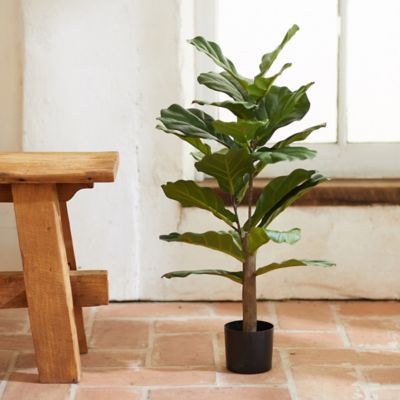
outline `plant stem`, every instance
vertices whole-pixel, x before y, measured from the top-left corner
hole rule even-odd
[[[232,195],[231,197],[231,204],[234,210],[234,213],[236,217],[237,223],[237,227],[236,231],[238,232],[241,239],[242,241],[242,230],[239,218],[237,209],[238,205],[237,205],[236,201]]]
[[[243,331],[249,332],[253,332],[257,331],[257,313],[256,280],[256,254],[250,254],[248,248],[248,232],[246,232],[245,236],[242,240],[242,245],[245,256],[245,261],[243,264],[243,285],[242,292],[243,314]],[[251,227],[253,192],[253,174],[250,175],[249,181],[248,204],[248,214],[249,226]]]
[[[248,332],[253,332],[257,331],[257,312],[256,289],[256,277],[255,273],[256,269],[256,254],[248,254],[247,234],[243,241],[244,245],[244,249],[246,256],[245,262],[243,264],[243,281],[242,294],[243,316],[243,331]]]

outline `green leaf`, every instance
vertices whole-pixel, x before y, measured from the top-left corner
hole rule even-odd
[[[205,54],[213,60],[216,64],[222,68],[241,83],[243,87],[247,86],[247,80],[239,75],[232,61],[225,57],[221,49],[217,43],[206,40],[203,36],[197,36],[188,42],[193,45],[196,49]]]
[[[254,112],[257,106],[253,104],[246,102],[241,101],[241,102],[224,101],[222,102],[210,102],[195,100],[192,102],[201,105],[209,105],[227,109],[233,113],[233,114],[239,118],[249,119],[254,117]]]
[[[264,127],[269,121],[259,121],[243,120],[239,120],[236,122],[227,122],[216,120],[213,123],[214,128],[219,132],[226,135],[231,136],[237,143],[245,144],[253,139],[258,129]]]
[[[253,153],[253,158],[257,160],[261,161],[261,164],[256,166],[257,173],[259,173],[267,164],[271,164],[283,161],[292,161],[301,160],[312,159],[316,156],[317,152],[313,150],[303,147],[283,147],[285,148],[273,149],[264,149],[260,151]]]
[[[302,169],[296,169],[287,176],[281,176],[271,180],[267,186],[263,189],[261,194],[257,201],[255,210],[251,220],[252,226],[254,226],[261,221],[261,226],[267,226],[275,217],[300,196],[298,196],[303,190],[303,184],[311,184],[314,180],[319,181],[316,174],[312,181],[311,178],[316,172]],[[249,229],[249,221],[247,221],[245,225],[245,229]]]
[[[233,78],[225,72],[209,72],[207,73],[201,73],[197,79],[199,83],[215,91],[221,92],[226,94],[236,101],[247,101],[247,94],[241,85]]]
[[[323,260],[306,260],[290,259],[279,263],[272,263],[263,267],[256,269],[256,275],[258,276],[272,271],[278,269],[290,267],[304,266],[308,266],[331,267],[336,265],[331,262]]]
[[[156,128],[161,130],[169,134],[172,134],[176,136],[182,140],[190,144],[204,154],[211,154],[211,149],[209,145],[202,142],[201,139],[194,137],[189,136],[185,136],[181,134],[180,133],[166,128],[161,125],[157,125]]]
[[[285,196],[270,210],[264,216],[260,224],[262,226],[268,226],[275,218],[277,216],[289,206],[305,194],[315,186],[322,182],[327,180],[327,178],[320,174],[314,174],[313,176],[294,188]]]
[[[242,250],[237,241],[229,233],[223,232],[208,231],[203,233],[196,233],[188,232],[181,234],[175,232],[168,235],[164,235],[160,236],[160,239],[168,242],[180,242],[202,246],[225,253],[233,257],[242,262],[244,261],[244,255]]]
[[[288,68],[293,65],[290,63],[286,63],[281,69],[278,73],[270,77],[266,78],[262,76],[259,76],[254,79],[254,83],[249,85],[247,89],[249,94],[254,101],[258,101],[268,93],[276,79]]]
[[[217,180],[220,187],[223,191],[234,195],[242,188],[245,183],[244,178],[245,175],[253,171],[253,162],[251,157],[245,149],[232,149],[225,154],[215,153],[203,157],[203,159],[195,164],[197,170],[212,176]]]
[[[231,212],[225,208],[223,201],[212,189],[198,186],[194,181],[179,180],[175,182],[169,182],[161,187],[168,198],[178,201],[185,207],[197,207],[211,212],[218,218],[222,220],[231,226],[236,221],[236,216]]]
[[[242,271],[229,271],[217,269],[205,269],[203,270],[186,270],[176,271],[164,274],[162,277],[167,279],[176,278],[184,278],[190,275],[214,275],[224,277],[241,284],[243,283],[243,275]]]
[[[248,237],[248,251],[252,254],[260,247],[267,243],[271,240],[277,243],[284,243],[293,244],[300,240],[301,232],[299,228],[294,228],[288,231],[275,231],[260,227],[253,227],[250,231]]]
[[[158,118],[169,131],[168,133],[172,133],[171,130],[180,132],[191,137],[196,137],[208,139],[214,139],[213,135],[214,131],[212,125],[207,124],[206,119],[198,116],[191,111],[184,108],[177,104],[173,104],[167,109],[161,110],[161,116]]]
[[[270,122],[264,131],[259,132],[259,143],[262,144],[266,143],[272,136],[276,130],[293,122],[302,119],[306,114],[310,108],[310,104],[306,92],[313,83],[310,83],[301,87],[296,91],[292,92],[286,87],[272,86],[267,95],[265,96],[259,106],[265,108],[266,113]]]
[[[294,35],[299,29],[298,25],[293,25],[288,31],[280,44],[273,52],[265,54],[262,56],[262,60],[260,66],[259,64],[260,73],[256,76],[263,76],[269,69],[275,60],[286,44]]]
[[[211,116],[201,110],[194,108],[186,109],[177,104],[173,104],[167,109],[161,110],[161,115],[158,119],[164,126],[168,131],[167,133],[173,133],[173,131],[178,131],[177,133],[191,137],[208,139],[217,141],[225,146],[229,147],[234,143],[230,139],[223,135],[218,134],[214,129],[212,124],[214,120]],[[159,130],[164,127],[159,126]]]
[[[326,123],[324,123],[306,129],[300,132],[294,134],[290,136],[284,140],[277,142],[273,147],[273,149],[280,149],[288,146],[292,143],[297,141],[301,141],[307,139],[310,134],[314,131],[318,129],[326,127]]]

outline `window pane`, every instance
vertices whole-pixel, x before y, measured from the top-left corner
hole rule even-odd
[[[311,108],[304,120],[279,130],[279,135],[284,137],[309,126],[327,121],[328,127],[315,133],[309,138],[310,142],[336,142],[337,96],[337,0],[246,0],[218,0],[217,29],[217,40],[224,52],[235,64],[242,75],[252,77],[258,73],[258,67],[262,54],[272,51],[279,44],[287,30],[296,23],[301,29],[286,46],[272,68],[271,73],[277,72],[284,63],[289,62],[294,63],[276,83],[294,90],[300,86],[311,81],[317,82],[309,90],[308,94],[311,102]],[[220,113],[220,119],[233,118],[227,113]]]
[[[348,3],[346,12],[347,38],[346,65],[348,136],[350,142],[400,142],[399,105],[400,81],[400,49],[399,45],[400,31],[399,19],[400,15],[400,0],[383,0],[377,1],[353,0]]]

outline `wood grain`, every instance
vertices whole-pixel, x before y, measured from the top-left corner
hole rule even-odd
[[[59,184],[57,185],[59,200],[66,202],[72,199],[73,196],[79,191],[83,189],[90,189],[94,187],[94,183],[87,183],[83,184]],[[0,203],[9,203],[13,202],[11,184],[0,184]]]
[[[32,334],[40,381],[48,383],[61,383],[78,382],[81,375],[81,368],[78,342],[68,264],[63,237],[58,198],[57,186],[42,184],[17,184],[12,186],[12,191],[21,253],[23,262],[25,286]]]
[[[68,264],[71,270],[77,270],[77,267],[74,250],[70,224],[69,219],[67,205],[65,201],[60,201],[60,212],[62,224],[63,234],[67,257]],[[74,314],[78,337],[80,352],[82,354],[86,354],[88,351],[83,315],[82,307],[76,306],[74,308]]]
[[[80,307],[90,307],[108,304],[108,286],[107,271],[103,270],[92,270],[88,271],[69,271],[74,305]],[[15,308],[23,308],[27,307],[27,302],[25,288],[24,277],[22,271],[2,271],[0,274],[0,309]]]
[[[82,183],[105,182],[114,182],[118,167],[118,152],[67,153],[43,153],[39,152],[33,153],[24,152],[16,153],[0,153],[0,183]]]

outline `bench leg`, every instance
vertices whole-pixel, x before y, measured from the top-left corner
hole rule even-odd
[[[66,202],[62,201],[61,200],[60,205],[61,220],[62,222],[63,235],[65,244],[68,263],[71,270],[77,270],[77,266],[75,256],[71,231],[69,219],[67,206]],[[82,354],[88,353],[88,348],[84,326],[84,322],[83,313],[82,307],[76,306],[74,308],[75,323],[76,323],[78,337],[80,352]]]
[[[12,190],[20,247],[24,270],[24,277],[30,321],[40,381],[46,383],[56,383],[79,382],[81,370],[78,339],[74,316],[74,308],[69,275],[69,271],[62,229],[57,189],[56,185],[48,184],[14,184]]]

